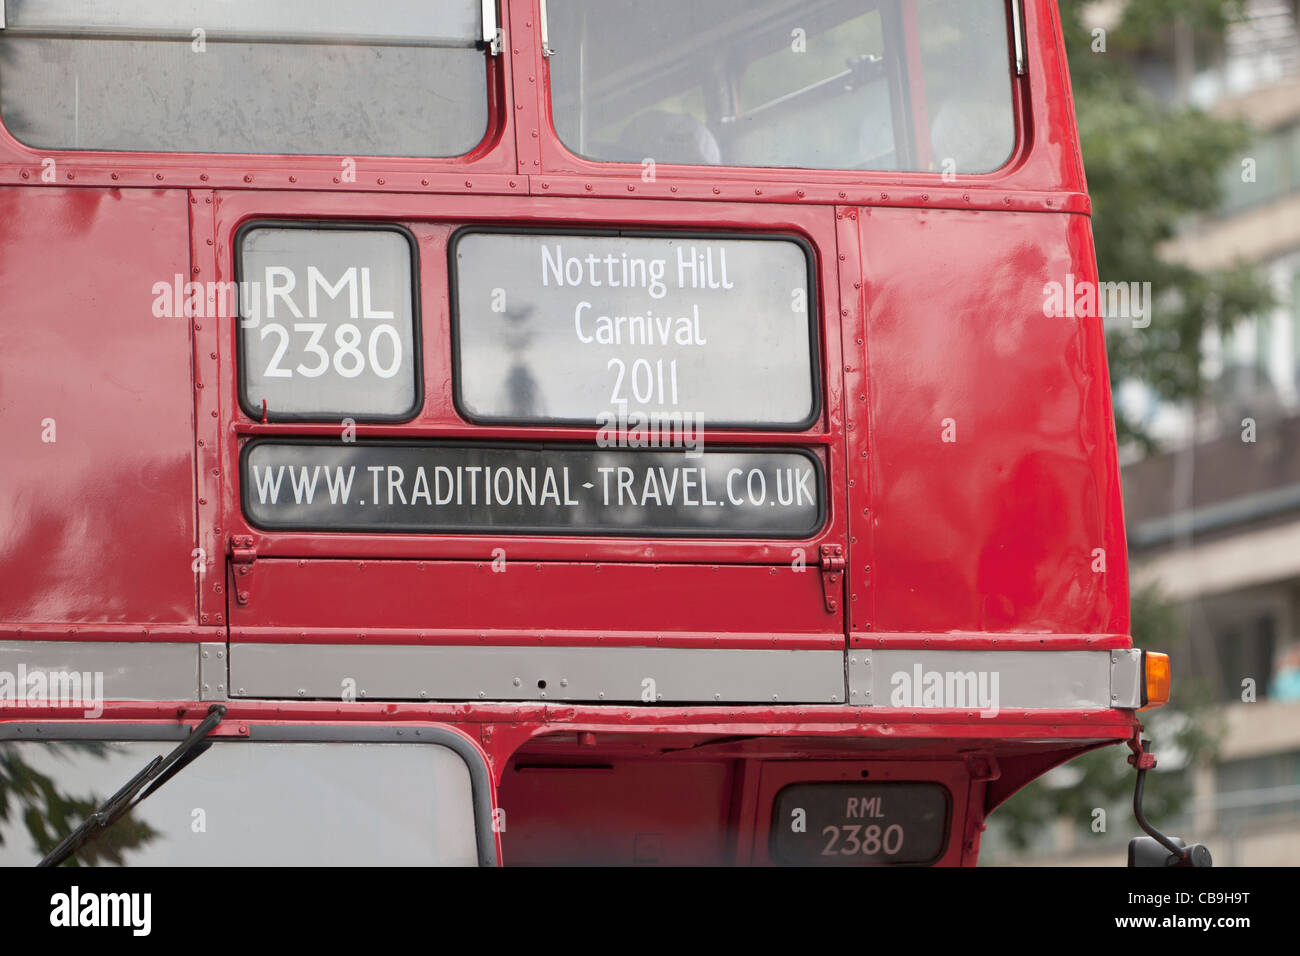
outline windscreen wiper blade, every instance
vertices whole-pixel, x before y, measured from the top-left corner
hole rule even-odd
[[[84,821],[67,837],[37,864],[38,867],[52,867],[64,862],[87,842],[108,829],[118,820],[211,746],[211,741],[205,740],[222,720],[226,712],[225,705],[213,704],[207,715],[169,755],[156,757]]]

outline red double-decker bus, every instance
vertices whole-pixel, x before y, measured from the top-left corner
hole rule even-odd
[[[661,0],[395,0],[369,3],[5,0],[0,56],[0,752],[33,811],[4,825],[4,862],[587,864],[974,864],[987,815],[1027,782],[1086,750],[1137,739],[1141,709],[1168,698],[1168,661],[1132,647],[1116,443],[1101,320],[1087,305],[1098,276],[1058,14],[1052,0]]]

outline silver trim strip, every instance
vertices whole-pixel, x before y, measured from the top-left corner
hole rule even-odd
[[[848,703],[861,706],[870,706],[874,703],[872,695],[872,669],[871,650],[852,649],[848,651],[847,673],[848,693]]]
[[[104,700],[150,700],[199,701],[199,645],[194,643],[138,642],[0,641],[0,671],[17,672],[21,667],[28,675],[43,671],[46,675],[62,673],[102,674],[102,689]]]
[[[1142,706],[1142,652],[1138,649],[1086,651],[889,650],[884,649],[817,650],[699,649],[627,647],[544,647],[303,645],[86,641],[0,641],[0,672],[10,676],[0,708],[11,702],[17,674],[102,674],[103,700],[178,701],[257,699],[341,699],[487,701],[554,701],[620,704],[653,702],[667,704],[841,704],[846,697],[852,705],[922,709],[1135,709]]]
[[[199,645],[199,686],[200,699],[204,701],[225,701],[229,699],[227,690],[228,672],[225,643],[204,643]]]
[[[1111,699],[1113,707],[1136,709],[1142,706],[1144,676],[1143,669],[1143,652],[1137,649],[1111,651]]]
[[[848,669],[850,702],[862,706],[977,710],[989,717],[1004,709],[1086,710],[1139,707],[1141,702],[1133,676],[1132,655],[1141,651],[1018,651],[850,649]]]
[[[545,701],[613,703],[711,704],[716,703],[842,703],[844,694],[844,655],[838,650],[687,649],[630,647],[545,647],[300,645],[237,643],[230,648],[231,697],[341,700],[352,694],[359,700]]]

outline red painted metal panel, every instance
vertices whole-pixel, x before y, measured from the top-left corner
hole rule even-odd
[[[154,285],[189,273],[189,227],[186,195],[177,191],[72,189],[53,186],[0,189],[0,362],[0,448],[4,448],[0,486],[0,635],[27,624],[72,625],[140,625],[156,628],[195,622],[193,424],[190,335],[186,319],[153,315]]]
[[[320,640],[357,640],[329,630],[346,617],[400,642],[411,638],[401,627],[443,630],[443,639],[481,633],[514,640],[567,634],[573,643],[609,627],[616,642],[653,643],[657,628],[646,621],[646,608],[604,618],[599,593],[609,592],[612,575],[627,581],[616,588],[628,601],[646,588],[661,594],[668,578],[680,616],[663,626],[664,638],[694,644],[709,630],[713,638],[785,647],[844,644],[842,607],[826,613],[817,563],[820,544],[845,544],[843,450],[838,436],[842,402],[841,341],[835,332],[840,294],[831,210],[694,203],[688,211],[674,204],[602,200],[433,199],[377,196],[347,202],[327,195],[218,193],[215,198],[214,278],[219,282],[233,278],[233,235],[242,223],[262,217],[401,221],[416,234],[420,255],[425,406],[410,424],[356,426],[356,437],[465,438],[487,441],[595,440],[596,428],[471,426],[453,408],[446,244],[461,222],[678,228],[795,233],[805,236],[816,250],[824,391],[822,417],[804,434],[705,430],[705,445],[746,444],[809,447],[819,455],[827,472],[827,522],[817,535],[800,541],[552,536],[271,533],[252,528],[240,510],[237,474],[239,449],[248,436],[339,435],[339,426],[255,423],[238,407],[234,374],[222,373],[219,418],[222,427],[221,510],[208,519],[226,535],[250,539],[259,559],[247,608],[231,603],[233,640],[290,638],[306,631]],[[263,573],[267,558],[424,558],[486,561],[500,547],[511,564],[563,562],[536,579],[531,572],[465,577],[468,564],[431,564],[424,580],[440,576],[449,595],[484,604],[459,616],[422,612],[399,624],[377,619],[375,606],[365,599],[350,611],[338,607],[329,621],[316,613],[311,588],[290,581],[290,572]],[[234,368],[235,319],[224,315],[210,325],[221,370]],[[633,569],[599,570],[597,562],[706,565],[717,570],[637,572]],[[394,581],[418,572],[391,563]],[[380,584],[385,593],[404,594],[401,588]],[[326,578],[345,573],[320,566]]]
[[[495,572],[491,561],[363,561],[259,559],[248,576],[236,578],[236,586],[250,595],[248,605],[231,604],[231,641],[305,641],[313,643],[503,644],[615,646],[619,645],[814,648],[844,647],[838,616],[825,611],[820,574],[814,566],[800,573],[787,566],[593,563],[508,561]]]
[[[733,772],[732,762],[678,761],[659,759],[604,759],[599,755],[577,759],[535,758],[518,755],[502,776],[498,799],[505,812],[506,828],[502,836],[503,861],[508,865],[718,865],[725,863]]]
[[[195,397],[195,465],[198,526],[198,545],[202,559],[197,582],[199,621],[220,639],[226,638],[225,542],[221,534],[219,511],[222,493],[220,404],[223,388],[221,356],[217,345],[220,330],[216,318],[200,315],[192,317],[194,391]],[[209,189],[189,192],[191,228],[191,271],[194,281],[205,284],[216,276],[215,219],[216,194]],[[228,359],[224,368],[232,376],[233,370]]]
[[[1079,282],[1097,280],[1089,224],[1083,216],[863,209],[859,216],[871,439],[871,559],[853,556],[851,582],[859,584],[868,564],[874,596],[873,630],[909,632],[992,631],[1125,635],[1128,630],[1127,559],[1101,320],[1045,317],[1044,285],[1073,274]],[[869,518],[855,506],[852,514],[854,535]]]

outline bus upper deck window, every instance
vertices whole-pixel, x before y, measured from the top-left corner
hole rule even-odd
[[[35,148],[229,153],[454,156],[467,153],[480,143],[487,129],[488,94],[480,0],[361,0],[324,4],[311,0],[225,0],[218,4],[197,0],[133,0],[88,4],[81,0],[0,0],[6,4],[5,28],[0,31],[0,120],[17,139]]]
[[[575,153],[595,160],[737,166],[988,173],[1007,162],[1015,142],[1006,0],[711,0],[667,0],[654,4],[612,4],[604,0],[549,0],[550,37],[558,52],[551,58],[554,124],[561,139]]]

